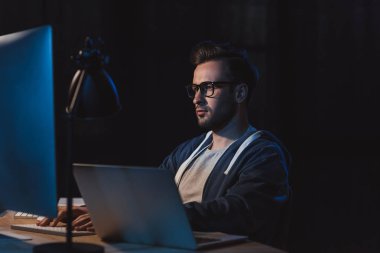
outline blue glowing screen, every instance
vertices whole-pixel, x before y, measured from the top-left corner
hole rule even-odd
[[[53,72],[52,39],[52,28],[48,25],[6,35],[0,36],[0,208],[31,213],[48,216],[55,216],[57,199],[56,186],[55,133],[54,126]]]

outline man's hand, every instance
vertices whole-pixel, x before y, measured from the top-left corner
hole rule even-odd
[[[73,219],[74,219],[72,223],[74,231],[75,230],[84,230],[93,229],[92,223],[89,215],[87,207],[73,207]],[[39,226],[56,226],[60,222],[66,222],[67,211],[66,207],[59,207],[58,209],[58,213],[56,218],[44,218],[41,220],[37,220],[36,224]],[[90,230],[88,231],[92,231],[94,230]]]
[[[79,231],[88,231],[95,232],[94,226],[93,225],[89,214],[87,213],[79,216],[73,221],[72,226],[73,224],[73,229]]]

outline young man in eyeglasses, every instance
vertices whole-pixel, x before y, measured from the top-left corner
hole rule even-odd
[[[246,52],[233,47],[226,43],[222,44],[207,41],[199,44],[195,47],[191,55],[192,62],[195,67],[192,84],[186,87],[189,96],[192,100],[198,124],[208,132],[185,142],[178,146],[164,161],[160,166],[172,171],[193,229],[200,231],[220,231],[233,234],[244,234],[255,240],[270,244],[275,244],[278,236],[278,227],[289,198],[288,171],[288,155],[278,139],[268,132],[255,129],[249,122],[247,112],[250,94],[256,83],[257,77],[257,71],[248,61]]]
[[[247,113],[249,96],[257,81],[257,71],[248,61],[245,51],[237,49],[228,44],[221,44],[207,41],[199,44],[195,47],[191,55],[192,62],[195,66],[193,81],[191,85],[186,86],[186,90],[193,103],[198,124],[208,132],[185,142],[178,146],[171,154],[166,157],[160,167],[165,168],[172,171],[191,224],[194,230],[203,231],[218,231],[227,233],[248,235],[251,239],[269,244],[275,244],[278,234],[278,225],[289,198],[288,171],[288,158],[287,153],[278,139],[268,132],[257,130],[249,123]],[[74,228],[80,230],[89,230],[93,229],[90,218],[85,209],[75,209],[74,214],[80,215],[73,223]],[[64,209],[53,222],[54,227],[65,215]],[[39,221],[39,225],[49,225],[50,219]]]

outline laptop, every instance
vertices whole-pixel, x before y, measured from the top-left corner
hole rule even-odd
[[[87,206],[96,232],[102,240],[112,242],[124,242],[194,250],[240,242],[248,240],[247,236],[224,234],[225,233],[193,232],[188,220],[176,185],[172,173],[167,170],[151,167],[87,164],[73,163],[73,172],[81,194]]]

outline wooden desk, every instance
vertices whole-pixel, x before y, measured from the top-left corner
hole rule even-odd
[[[0,239],[0,252],[32,252],[33,245],[55,242],[65,242],[65,237],[61,236],[56,236],[22,231],[10,229],[10,224],[17,223],[34,223],[36,220],[24,219],[14,219],[14,212],[7,212],[7,214],[0,218],[0,231],[10,231],[17,234],[30,236],[32,239],[23,241],[15,239],[7,240],[9,239]],[[81,242],[98,244],[104,246],[106,253],[116,253],[137,252],[141,253],[150,252],[169,252],[173,253],[196,252],[194,251],[149,246],[124,243],[112,243],[112,244],[103,242],[97,235],[88,236],[73,237],[73,242]],[[227,253],[284,253],[286,252],[257,242],[250,241],[229,246],[225,246],[209,250],[195,251],[198,252]]]

